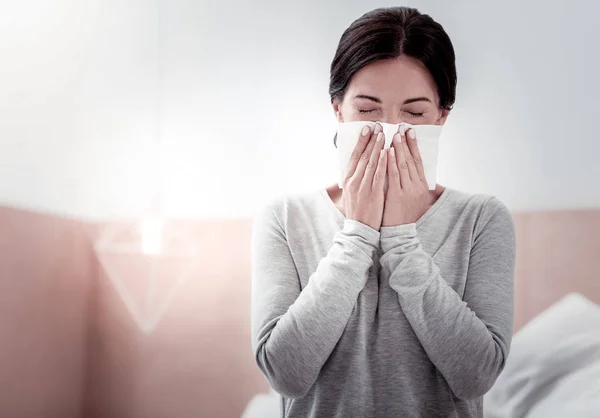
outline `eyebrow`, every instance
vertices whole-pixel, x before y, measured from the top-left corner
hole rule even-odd
[[[380,104],[382,103],[381,99],[378,98],[373,96],[360,94],[355,96],[355,99],[366,99]],[[414,97],[416,98],[412,98],[405,100],[403,104],[406,105],[412,103],[421,101],[425,101],[431,103],[430,99],[426,97]]]
[[[380,104],[382,103],[381,99],[378,98],[373,96],[367,95],[359,94],[354,97],[356,99],[366,99]]]

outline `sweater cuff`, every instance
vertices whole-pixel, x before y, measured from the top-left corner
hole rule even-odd
[[[406,224],[395,226],[382,227],[380,230],[381,238],[385,238],[406,235],[416,235],[416,223],[409,223],[411,224]]]
[[[354,220],[346,219],[343,226],[342,233],[347,236],[358,238],[358,240],[354,240],[365,252],[372,253],[378,246],[380,239],[380,232],[358,221]]]
[[[381,248],[384,253],[388,252],[398,247],[407,247],[418,242],[416,226],[415,223],[386,227],[382,227],[380,232]]]

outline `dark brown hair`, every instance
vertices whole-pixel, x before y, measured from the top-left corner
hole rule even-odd
[[[337,100],[342,101],[350,81],[355,74],[365,66],[375,61],[396,58],[402,55],[407,55],[420,61],[428,70],[432,76],[437,87],[441,109],[451,110],[455,101],[457,78],[454,49],[451,40],[441,25],[432,19],[429,15],[423,14],[416,9],[405,7],[391,7],[389,8],[379,8],[365,14],[353,22],[342,34],[330,70],[329,93],[332,101]]]

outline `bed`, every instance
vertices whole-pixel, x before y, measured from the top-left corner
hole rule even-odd
[[[579,293],[571,293],[537,316],[514,335],[510,354],[504,369],[491,391],[484,396],[485,418],[563,418],[596,418],[600,417],[600,307]]]
[[[577,418],[600,418],[600,210],[574,210],[524,213],[515,215],[518,246],[515,286],[515,330],[510,353],[504,369],[493,387],[484,398],[484,418],[545,418],[562,417]]]

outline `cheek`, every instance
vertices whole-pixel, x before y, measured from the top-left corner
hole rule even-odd
[[[356,121],[367,120],[367,118],[364,118],[365,114],[360,113],[350,106],[346,105],[343,105],[339,107],[338,115],[337,116],[339,121],[344,122],[352,122]]]
[[[424,120],[423,124],[431,125],[435,125],[438,124],[439,118],[440,117],[436,114],[432,114],[434,115],[429,115],[423,118]]]
[[[435,125],[443,125],[445,120],[445,118],[443,118],[443,113],[438,111],[439,112],[430,112],[430,114],[425,114],[423,120],[422,124]]]
[[[366,121],[372,121],[381,120],[372,114],[362,114],[358,112],[348,112],[343,114],[343,121],[347,122]]]

